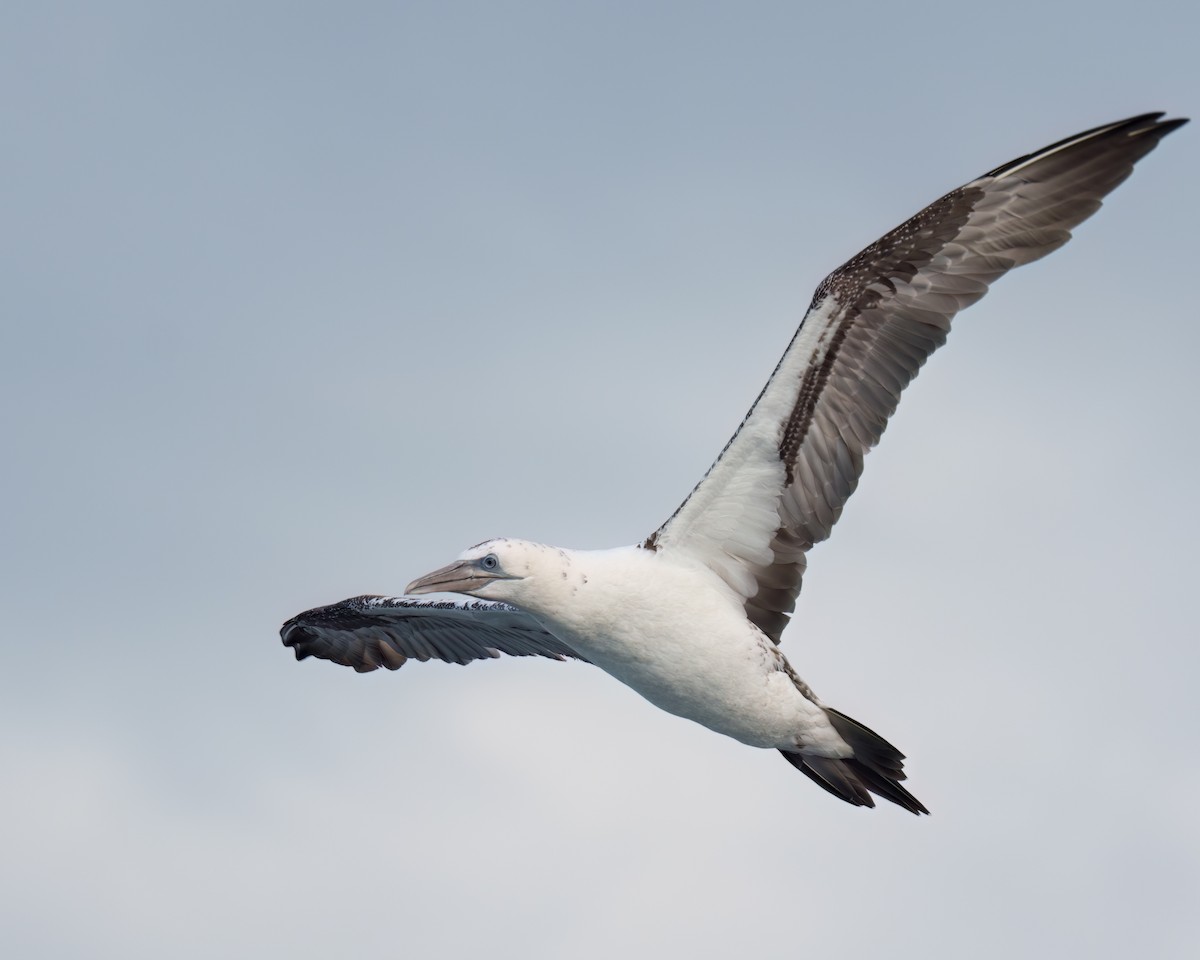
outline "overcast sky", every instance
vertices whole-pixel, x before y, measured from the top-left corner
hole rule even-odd
[[[1173,133],[1063,251],[1013,274],[968,313],[907,394],[831,541],[815,550],[785,651],[821,696],[896,742],[930,818],[839,804],[782,761],[660,712],[593,667],[521,660],[358,674],[322,661],[295,662],[276,635],[287,616],[358,593],[391,593],[485,537],[510,534],[580,548],[637,542],[672,511],[737,426],[826,272],[945,191],[1002,162],[1085,128],[1148,110],[1193,114],[1200,103],[1197,5],[1012,2],[1004,4],[627,3],[9,4],[0,33],[2,483],[0,578],[6,622],[0,682],[0,937],[7,956],[115,958],[542,957],[1190,957],[1200,934],[1200,767],[1197,763],[1197,441],[1196,126]]]

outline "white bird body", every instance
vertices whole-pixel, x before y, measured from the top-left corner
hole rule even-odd
[[[773,748],[826,790],[853,805],[874,806],[873,793],[918,814],[929,811],[903,787],[903,754],[872,730],[820,702],[777,647],[796,601],[810,548],[828,537],[909,381],[948,335],[953,318],[1006,272],[1056,250],[1163,137],[1186,122],[1147,113],[1081,133],[994,169],[945,195],[850,259],[822,281],[797,332],[743,422],[705,476],[668,520],[638,546],[598,551],[576,551],[502,538],[466,550],[457,561],[409,584],[407,597],[363,596],[307,611],[284,624],[281,637],[299,659],[316,655],[364,671],[434,658],[462,664],[503,654],[589,661],[661,708],[754,747]]]
[[[506,601],[527,612],[579,654],[662,709],[752,746],[794,750],[836,757],[848,756],[851,751],[788,665],[783,653],[744,615],[743,600],[708,567],[678,553],[651,552],[634,547],[592,551],[565,549],[503,538],[482,544],[463,555],[463,560],[480,551],[497,554],[502,568],[524,570],[522,579],[496,580],[476,592],[478,596]]]

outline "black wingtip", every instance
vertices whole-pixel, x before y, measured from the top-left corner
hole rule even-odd
[[[1134,161],[1145,155],[1163,137],[1189,122],[1188,118],[1159,119],[1166,115],[1162,110],[1142,114],[1092,128],[1062,139],[1031,153],[1014,159],[987,172],[983,177],[999,177],[1012,170],[1058,152],[1065,147],[1071,148],[1091,142],[1107,141],[1124,134],[1131,138],[1151,137],[1151,145],[1134,157]]]
[[[296,660],[301,661],[313,655],[309,645],[315,638],[298,622],[298,618],[292,618],[284,623],[280,630],[280,636],[284,646],[292,649]]]
[[[1174,118],[1166,120],[1161,119],[1166,113],[1160,111],[1135,117],[1120,123],[1116,126],[1116,130],[1126,130],[1133,134],[1152,133],[1156,139],[1160,139],[1189,122],[1189,118]]]

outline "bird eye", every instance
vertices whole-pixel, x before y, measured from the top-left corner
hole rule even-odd
[[[486,570],[495,570],[498,566],[498,558],[493,554],[487,554],[481,561],[481,566]]]

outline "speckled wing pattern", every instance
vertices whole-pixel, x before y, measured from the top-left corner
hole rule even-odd
[[[990,283],[1014,267],[1036,260],[1066,243],[1074,227],[1098,210],[1104,197],[1130,174],[1135,163],[1182,123],[1154,112],[1090,130],[1003,165],[947,194],[837,268],[819,286],[803,322],[758,399],[709,472],[670,519],[642,545],[648,549],[692,551],[745,597],[746,615],[777,643],[795,604],[810,547],[827,538],[862,474],[864,454],[878,441],[905,388],[931,353],[945,341],[954,314],[983,297]]]
[[[311,609],[287,621],[280,630],[284,645],[293,648],[298,661],[314,655],[367,673],[382,666],[395,671],[410,659],[425,661],[433,659],[460,664],[507,655],[516,656],[538,656],[561,660],[581,658],[527,614],[506,603],[432,594],[415,597],[358,596],[327,606]]]

